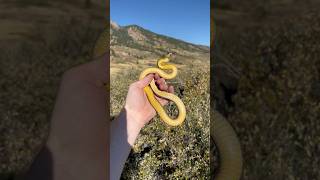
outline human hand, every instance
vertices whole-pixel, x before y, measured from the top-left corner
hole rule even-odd
[[[107,106],[107,92],[103,84],[108,82],[109,77],[107,67],[107,63],[110,56],[106,55],[105,56],[90,62],[73,68],[69,70],[64,74],[60,87],[52,117],[49,137],[47,145],[53,156],[53,175],[54,179],[80,179],[105,179],[108,177],[105,171],[107,167],[108,163],[106,152],[108,152],[107,143],[108,142],[109,126],[106,122]]]
[[[167,85],[164,78],[162,78],[157,74],[150,74],[143,79],[135,82],[130,85],[126,100],[125,109],[128,117],[131,119],[141,128],[151,120],[156,114],[156,112],[150,103],[144,91],[144,87],[148,86],[152,80],[153,78],[160,91],[165,91],[171,93],[175,92],[173,86],[171,86]],[[165,105],[169,102],[166,99],[156,96],[156,99],[160,102],[163,107]]]
[[[149,102],[147,97],[144,91],[144,88],[149,85],[153,78],[159,90],[168,92],[173,94],[173,86],[168,86],[163,78],[161,78],[156,74],[150,74],[143,79],[135,82],[130,85],[128,92],[124,109],[122,110],[117,118],[111,122],[110,135],[110,162],[112,162],[112,166],[110,166],[110,179],[120,179],[121,173],[127,158],[130,152],[131,148],[134,144],[143,126],[149,122],[157,113]],[[169,101],[159,97],[155,98],[163,105],[167,104]]]

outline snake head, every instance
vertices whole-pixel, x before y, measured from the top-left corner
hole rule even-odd
[[[172,53],[169,52],[167,55],[164,56],[167,58],[168,58],[172,56]]]
[[[170,52],[165,56],[168,58],[173,56],[177,54],[174,52]]]

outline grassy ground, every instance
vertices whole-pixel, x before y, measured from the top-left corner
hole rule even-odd
[[[139,136],[126,164],[122,177],[126,179],[194,179],[200,177],[204,179],[208,179],[210,171],[209,164],[209,126],[206,126],[210,123],[209,118],[209,78],[208,74],[209,68],[205,65],[203,69],[197,67],[193,70],[179,69],[179,73],[176,79],[170,81],[175,87],[176,93],[181,98],[185,105],[187,110],[187,116],[184,124],[180,127],[169,127],[157,117],[153,119],[151,123],[144,128]],[[125,71],[123,74],[111,76],[111,114],[116,117],[123,106],[129,84],[136,81],[142,69],[133,69]],[[177,112],[175,105],[170,104],[166,107],[170,115],[175,115]]]
[[[81,20],[71,12],[64,19],[58,18],[60,10],[54,9],[56,4],[52,7],[42,3],[28,6],[33,11],[24,13],[25,18],[29,17],[33,21],[28,21],[29,25],[24,25],[22,17],[17,13],[20,7],[11,1],[6,4],[2,3],[0,6],[1,12],[0,24],[9,22],[16,27],[17,24],[20,28],[16,28],[9,29],[11,33],[7,34],[7,29],[0,30],[0,76],[1,74],[0,84],[0,179],[11,179],[14,174],[22,170],[28,166],[46,139],[48,132],[49,122],[61,76],[68,69],[74,66],[91,60],[93,46],[98,36],[102,30],[103,24],[93,22],[100,22],[102,17],[91,16],[89,12],[83,13]],[[28,11],[25,5],[20,11]],[[21,32],[20,29],[25,27],[25,31]],[[41,8],[49,8],[42,12]],[[50,14],[56,10],[56,14]],[[7,4],[8,8],[3,9]]]
[[[236,93],[233,97],[234,106],[228,106],[227,114],[229,122],[234,126],[242,146],[244,161],[243,179],[320,179],[319,171],[320,161],[318,154],[320,153],[320,125],[318,121],[320,116],[320,91],[319,87],[320,78],[319,43],[320,15],[318,11],[312,12],[315,1],[304,3],[298,8],[296,3],[279,4],[275,3],[264,3],[267,7],[261,16],[256,16],[254,10],[248,14],[236,6],[223,5],[224,10],[217,10],[217,28],[221,27],[219,39],[220,47],[219,52],[237,69],[241,72],[239,76],[239,85]],[[244,16],[248,17],[243,23],[235,24],[233,20]],[[253,7],[258,6],[258,1],[251,1]],[[232,16],[239,13],[240,17]],[[232,35],[228,36],[228,33],[233,31]],[[278,19],[273,18],[278,15]]]

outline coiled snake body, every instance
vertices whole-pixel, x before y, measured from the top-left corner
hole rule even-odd
[[[173,94],[162,91],[159,90],[155,84],[154,80],[150,83],[150,85],[145,87],[144,90],[150,103],[154,108],[157,112],[162,120],[169,125],[174,126],[180,125],[185,120],[186,114],[186,110],[184,105],[180,98]],[[157,64],[159,68],[148,68],[143,71],[140,75],[139,79],[141,80],[142,79],[146,76],[151,73],[156,73],[160,76],[165,79],[172,79],[176,77],[177,73],[177,68],[172,64],[168,64],[169,58],[171,54],[159,59],[157,63]],[[157,101],[153,92],[157,95],[166,99],[173,101],[176,105],[179,111],[179,116],[175,119],[171,119],[167,114],[159,102]],[[171,73],[167,73],[163,70],[171,70]]]

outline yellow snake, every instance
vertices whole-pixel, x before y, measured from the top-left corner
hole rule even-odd
[[[186,111],[185,106],[179,97],[171,93],[160,91],[155,84],[154,80],[152,80],[150,84],[150,85],[145,87],[144,90],[150,103],[157,112],[162,120],[169,125],[174,126],[180,125],[185,119],[186,115]],[[152,73],[156,73],[160,76],[165,79],[171,79],[175,78],[177,74],[177,70],[176,66],[172,64],[168,64],[167,62],[169,62],[169,58],[172,54],[169,54],[164,57],[159,59],[157,63],[158,67],[159,68],[148,68],[143,71],[140,75],[139,80],[143,79],[147,75]],[[155,97],[154,92],[157,96],[173,101],[176,105],[178,109],[179,113],[178,117],[176,119],[172,119],[168,116],[166,112],[162,106],[157,100]],[[167,73],[163,70],[171,70],[171,73]]]
[[[241,179],[243,164],[242,154],[241,149],[240,143],[236,134],[233,128],[229,123],[222,115],[215,111],[211,109],[211,117],[213,117],[213,123],[211,123],[212,132],[211,137],[214,142],[215,143],[219,153],[219,168],[217,174],[211,179],[218,180],[237,180]],[[215,40],[215,28],[213,18],[213,9],[211,9],[211,32],[212,30],[211,37],[211,53],[214,46]],[[213,64],[210,71],[212,71],[214,76],[215,70],[215,65]]]
[[[109,51],[108,46],[109,48],[109,35],[108,28],[105,28],[104,30],[99,37],[96,42],[95,46],[93,50],[93,57],[95,58],[99,57],[103,55]]]
[[[157,112],[162,120],[169,125],[174,126],[180,125],[185,120],[186,114],[186,110],[184,105],[180,98],[173,94],[162,91],[159,90],[155,84],[153,79],[149,86],[145,87],[144,90],[150,103]],[[169,58],[172,54],[169,54],[164,57],[158,60],[157,64],[159,68],[148,68],[143,71],[140,75],[139,80],[143,79],[146,76],[151,73],[156,73],[160,76],[165,79],[172,79],[176,77],[177,73],[177,67],[172,64],[168,64]],[[98,39],[94,48],[93,57],[99,57],[108,52],[109,35],[107,27],[102,33]],[[155,97],[154,92],[158,96],[175,102],[179,111],[179,116],[175,119],[171,119],[167,114],[162,106]],[[167,73],[163,70],[171,70],[171,73]]]

